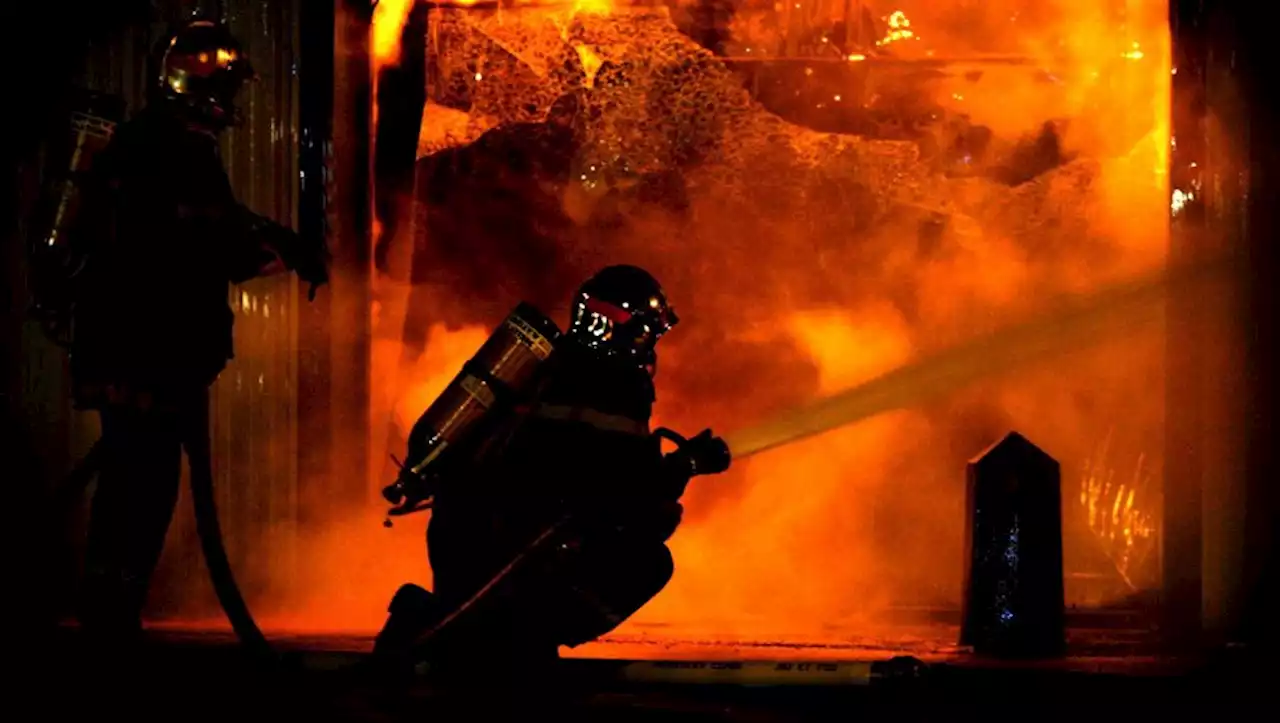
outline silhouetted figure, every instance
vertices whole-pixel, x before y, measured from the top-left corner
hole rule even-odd
[[[234,97],[253,73],[235,40],[218,24],[197,20],[178,32],[164,48],[149,107],[118,128],[82,187],[82,205],[74,224],[73,243],[86,264],[76,277],[71,366],[78,407],[99,410],[104,450],[90,518],[81,624],[97,639],[112,643],[132,641],[141,630],[141,611],[178,495],[181,449],[208,451],[208,389],[232,356],[233,313],[228,304],[228,286],[286,266],[314,285],[327,281],[322,244],[306,245],[291,231],[246,209],[235,200],[218,152],[217,135],[235,121]]]
[[[665,544],[681,520],[680,498],[692,475],[721,473],[729,464],[728,448],[708,430],[664,456],[659,435],[650,431],[656,341],[678,321],[658,283],[641,268],[617,265],[599,272],[578,291],[571,330],[557,341],[547,375],[532,404],[491,428],[481,455],[433,483],[434,505],[428,532],[428,549],[436,587],[433,594],[411,585],[398,592],[376,650],[387,660],[405,663],[416,638],[435,627],[427,654],[436,667],[470,680],[492,680],[493,671],[507,670],[518,678],[535,675],[558,657],[558,646],[583,644],[612,630],[661,591],[673,573],[673,562]],[[464,611],[441,627],[441,620],[458,610]],[[416,466],[412,448],[406,467]]]

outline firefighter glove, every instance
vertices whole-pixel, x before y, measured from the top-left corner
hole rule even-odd
[[[675,461],[679,461],[687,474],[691,477],[695,476],[722,473],[729,468],[731,460],[730,450],[724,440],[713,435],[710,429],[706,429],[680,446],[681,447],[670,455]]]

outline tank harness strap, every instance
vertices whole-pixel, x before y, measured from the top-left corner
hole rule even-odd
[[[642,421],[619,415],[607,414],[590,408],[553,405],[540,405],[534,410],[533,415],[540,418],[561,421],[572,421],[584,423],[602,430],[606,431],[646,437],[650,435],[648,420]]]

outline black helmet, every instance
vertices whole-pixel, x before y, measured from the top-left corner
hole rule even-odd
[[[582,285],[577,292],[569,334],[570,338],[591,349],[633,360],[643,366],[651,369],[656,362],[655,347],[658,339],[678,323],[678,319],[659,283],[647,272],[635,266],[619,265],[603,269]]]
[[[254,72],[239,44],[224,25],[205,20],[198,20],[190,23],[171,37],[163,49],[159,61],[158,92],[165,101],[177,104],[192,115],[192,120],[220,129],[231,125],[238,119],[234,103],[235,97],[245,82],[254,78]]]

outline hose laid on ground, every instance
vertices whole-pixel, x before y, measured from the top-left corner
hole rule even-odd
[[[197,532],[214,591],[225,614],[241,644],[255,657],[274,662],[275,653],[253,618],[235,579],[223,542],[214,493],[210,439],[207,416],[198,423],[192,423],[184,439],[191,476],[191,488]]]

